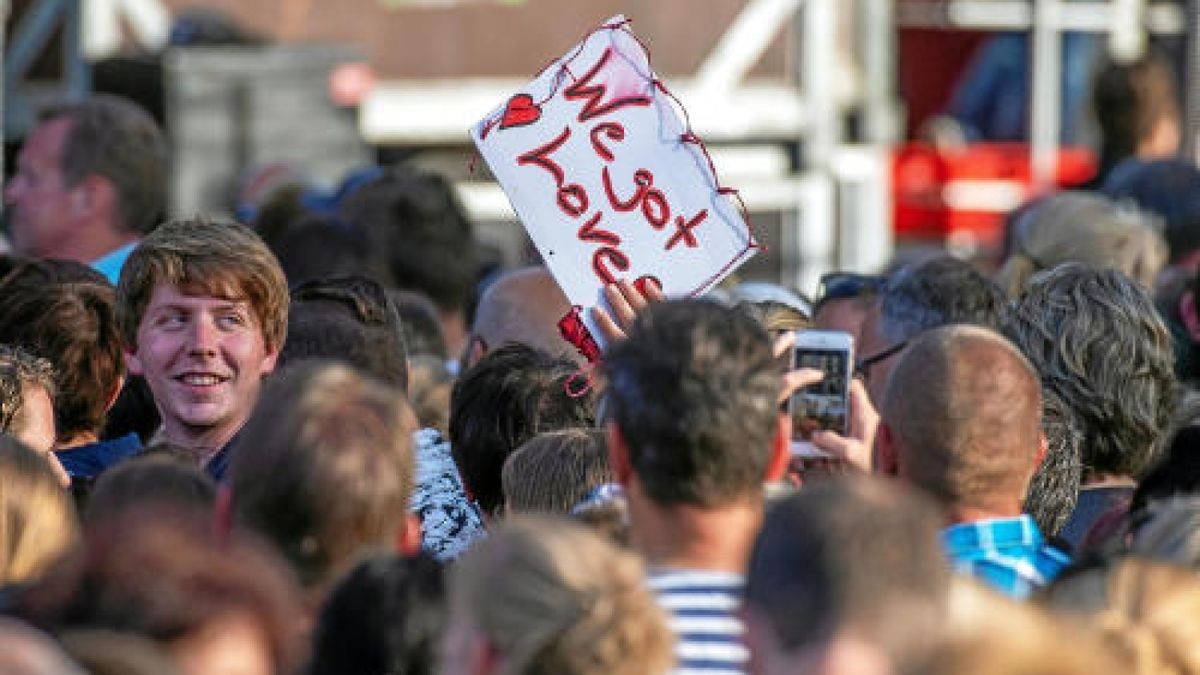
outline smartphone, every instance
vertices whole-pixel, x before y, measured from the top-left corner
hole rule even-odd
[[[789,400],[789,411],[792,424],[791,448],[793,456],[818,458],[828,456],[811,445],[811,435],[818,430],[831,430],[843,435],[848,435],[849,405],[849,388],[853,367],[853,338],[849,333],[841,331],[803,330],[796,332],[791,362],[792,369],[807,368],[821,371],[824,375],[821,381],[797,390]]]

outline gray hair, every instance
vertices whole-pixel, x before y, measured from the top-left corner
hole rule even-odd
[[[962,323],[997,328],[1006,303],[1005,297],[997,286],[968,263],[948,256],[943,256],[905,267],[891,277],[880,292],[880,332],[894,343],[911,339],[922,332],[945,325]]]
[[[1134,533],[1131,549],[1135,555],[1171,563],[1193,569],[1200,569],[1200,496],[1178,496],[1165,501],[1151,504],[1147,507],[1147,516]]]
[[[1082,448],[1082,435],[1070,410],[1053,390],[1044,389],[1042,405],[1042,428],[1047,440],[1046,456],[1033,475],[1023,507],[1035,520],[1040,531],[1049,538],[1057,535],[1075,508],[1083,475]]]
[[[1013,306],[1003,331],[1023,351],[1040,373],[1043,387],[1058,396],[1075,417],[1083,437],[1082,454],[1085,471],[1138,477],[1158,456],[1178,393],[1174,372],[1172,339],[1146,290],[1116,270],[1096,270],[1072,262],[1034,276],[1027,292]]]
[[[997,281],[1010,297],[1016,297],[1026,288],[1036,273],[1067,262],[1079,262],[1093,267],[1115,269],[1138,281],[1143,287],[1150,288],[1157,274],[1167,259],[1167,246],[1160,233],[1159,219],[1132,206],[1120,204],[1101,195],[1083,192],[1064,192],[1047,198],[1031,206],[1013,225],[1011,254],[997,274]]]

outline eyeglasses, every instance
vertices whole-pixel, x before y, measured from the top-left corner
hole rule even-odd
[[[846,272],[832,272],[822,276],[819,281],[817,297],[814,308],[826,302],[833,300],[858,297],[866,293],[876,293],[888,279],[884,276],[878,275],[869,275]]]
[[[855,367],[855,375],[864,379],[869,378],[869,369],[873,366],[889,358],[904,349],[907,345],[908,341],[904,340],[858,361]]]

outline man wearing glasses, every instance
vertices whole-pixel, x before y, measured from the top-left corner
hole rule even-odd
[[[934,328],[952,324],[969,324],[997,329],[1006,300],[1000,288],[968,263],[945,255],[903,268],[888,278],[855,275],[825,276],[814,311],[816,326],[849,331],[854,336],[857,356],[855,376],[865,387],[865,394],[851,387],[852,417],[850,439],[833,432],[818,432],[812,439],[816,447],[856,464],[869,466],[875,409],[881,404],[891,370],[906,346],[919,335]],[[860,303],[865,300],[868,305],[859,333],[854,333],[853,324],[839,325],[833,320],[851,315],[844,306],[847,302]],[[830,303],[844,303],[842,308],[833,307]]]

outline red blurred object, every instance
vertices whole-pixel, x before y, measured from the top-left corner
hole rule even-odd
[[[980,250],[998,250],[1003,239],[1003,220],[1009,212],[1037,194],[1032,182],[1030,146],[1023,143],[980,143],[953,150],[940,150],[929,144],[913,143],[900,146],[895,152],[892,169],[893,189],[893,224],[897,239],[902,241],[949,242]],[[1055,186],[1061,188],[1080,185],[1094,176],[1097,166],[1095,155],[1087,148],[1060,148]]]

